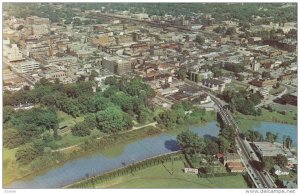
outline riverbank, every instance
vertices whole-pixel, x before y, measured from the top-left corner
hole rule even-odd
[[[106,151],[112,148],[117,144],[119,146],[125,145],[131,142],[145,137],[149,137],[157,135],[161,133],[161,130],[153,127],[147,127],[137,130],[131,131],[127,133],[123,133],[122,136],[118,136],[118,134],[102,138],[98,140],[92,137],[79,146],[75,149],[71,151],[69,150],[61,152],[47,153],[43,156],[38,158],[28,165],[24,165],[20,166],[14,161],[10,159],[11,165],[9,166],[14,166],[14,168],[6,168],[8,169],[12,169],[12,171],[6,171],[3,180],[3,185],[6,186],[15,181],[32,177],[36,176],[56,167],[58,167],[69,161],[71,161],[81,157],[85,157],[94,154],[109,153]],[[14,158],[14,154],[10,153],[10,158]]]
[[[270,112],[267,110],[262,108],[262,115],[260,116],[243,115],[243,114],[237,112],[234,116],[236,119],[240,128],[243,130],[241,131],[246,131],[250,130],[259,125],[260,122],[272,122],[286,124],[297,125],[297,120],[295,116],[296,112],[293,111],[289,112],[288,112],[284,115],[277,112],[276,111]]]
[[[18,180],[25,179],[30,179],[30,178],[44,173],[54,168],[61,166],[67,162],[83,157],[96,154],[101,154],[104,156],[113,158],[118,156],[122,154],[125,146],[130,143],[138,140],[143,138],[156,136],[163,133],[168,134],[170,133],[175,135],[188,128],[186,124],[184,128],[183,126],[177,128],[173,131],[174,130],[166,130],[152,127],[140,128],[137,130],[127,132],[120,135],[117,134],[113,136],[107,137],[100,139],[92,138],[88,139],[81,145],[71,150],[65,150],[61,152],[49,153],[41,157],[34,161],[29,165],[21,167],[13,168],[7,168],[12,170],[7,172],[6,171],[4,178],[4,187]],[[209,113],[205,118],[199,125],[203,125],[215,119],[215,113]],[[17,165],[15,161],[10,161],[15,163],[14,167]]]

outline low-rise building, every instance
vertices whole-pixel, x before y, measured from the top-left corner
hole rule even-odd
[[[277,143],[263,142],[253,142],[254,148],[256,152],[260,158],[267,157],[274,157],[280,154],[285,156],[288,158],[293,158],[293,154],[287,149],[283,148],[281,144]]]
[[[275,85],[277,82],[277,80],[275,79],[255,79],[249,82],[249,83],[255,86],[260,87],[266,87]]]
[[[223,92],[225,88],[225,83],[222,81],[215,79],[205,79],[201,81],[202,85],[203,85],[214,91],[216,91]]]
[[[226,165],[228,170],[231,172],[239,173],[244,172],[245,168],[243,166],[241,162],[227,162]]]
[[[230,163],[237,162],[241,162],[240,156],[236,153],[226,153],[224,156],[224,166],[226,166],[226,164],[232,162]]]
[[[29,60],[31,61],[23,61],[15,63],[11,65],[13,69],[17,71],[19,73],[27,73],[39,68],[40,68],[40,64],[37,62],[33,60]]]

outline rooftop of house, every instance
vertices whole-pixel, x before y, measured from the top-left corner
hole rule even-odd
[[[237,160],[241,159],[240,158],[238,154],[236,153],[226,153],[224,156],[224,161]]]

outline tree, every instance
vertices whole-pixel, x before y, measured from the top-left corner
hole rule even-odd
[[[274,164],[274,159],[271,157],[264,157],[263,160],[263,168],[266,169],[268,170],[266,171],[270,171],[273,167],[275,163]]]
[[[227,28],[227,29],[225,34],[228,35],[234,35],[236,32],[236,28],[234,27],[231,27]]]
[[[215,78],[217,78],[223,76],[223,74],[220,68],[218,67],[213,67],[212,70],[211,70]]]
[[[14,129],[9,129],[11,130],[3,130],[3,147],[11,149],[16,147],[24,143],[24,141],[22,137],[18,131]]]
[[[137,117],[137,121],[142,124],[146,123],[147,119],[148,121],[149,114],[150,114],[148,109],[146,108],[141,108],[138,112]]]
[[[38,155],[43,155],[44,151],[45,143],[43,140],[44,139],[35,139],[33,142],[33,146],[36,150]]]
[[[240,81],[244,81],[244,75],[238,74],[237,78],[238,76],[237,80]]]
[[[96,19],[96,24],[103,24],[103,20],[99,19]]]
[[[256,141],[260,141],[262,139],[262,135],[257,131],[249,130],[247,134],[246,135],[247,139],[250,139],[248,140],[252,142]]]
[[[72,23],[74,27],[75,26],[79,26],[83,24],[82,23],[79,18],[74,18]]]
[[[249,95],[249,99],[256,105],[261,103],[261,98],[259,94],[255,93]]]
[[[15,110],[10,106],[4,106],[3,111],[3,122],[5,123],[11,119],[15,113]]]
[[[19,132],[24,140],[26,141],[41,134],[42,133],[46,130],[57,129],[58,127],[58,121],[56,113],[54,110],[39,108],[34,108],[32,109],[20,112],[12,119],[12,123],[16,128]]]
[[[205,38],[199,34],[195,37],[197,38],[195,40],[198,44],[203,45],[205,42]]]
[[[284,143],[285,147],[289,149],[291,147],[292,141],[291,137],[289,136],[286,137],[288,138],[284,138]]]
[[[277,135],[274,134],[270,132],[267,132],[266,135],[266,141],[273,143],[277,140]]]
[[[276,164],[281,167],[285,167],[288,163],[288,162],[287,158],[283,155],[282,154],[278,154],[278,155],[274,157],[274,160],[275,164]]]
[[[159,114],[155,119],[158,123],[159,124],[163,125],[164,127],[171,128],[173,127],[175,123],[175,119],[173,114],[170,114],[173,112],[170,110],[166,110],[166,111],[159,113]]]
[[[178,77],[183,80],[185,80],[187,76],[187,71],[186,67],[182,67],[184,66],[180,67],[178,71],[177,72]]]
[[[22,147],[21,147],[17,150],[15,155],[16,161],[24,165],[28,164],[39,156],[39,150],[38,150],[32,145],[26,145]]]
[[[225,153],[227,152],[230,146],[230,144],[228,140],[223,137],[220,137],[219,140],[219,148],[220,152]]]
[[[118,81],[116,77],[114,76],[109,76],[111,77],[107,77],[104,82],[106,85],[112,85],[116,86],[118,83]]]
[[[126,126],[130,125],[129,121],[127,119],[126,121],[123,113],[118,107],[112,106],[110,107],[109,107],[103,111],[100,111],[96,113],[97,127],[100,130],[107,133],[115,133],[122,130],[123,128],[124,130]]]
[[[96,127],[97,123],[95,114],[90,113],[88,114],[84,117],[84,123],[85,127],[92,130],[93,129]]]
[[[219,148],[217,143],[213,141],[208,139],[204,139],[205,145],[205,147],[203,149],[203,153],[207,155],[213,155],[219,152]]]
[[[84,122],[79,122],[81,123],[77,123],[75,126],[74,125],[71,129],[73,135],[76,136],[80,136],[82,137],[90,135],[91,133],[90,129],[86,126]]]
[[[197,154],[202,152],[204,145],[204,140],[195,133],[189,130],[188,130],[180,133],[177,137],[177,142],[181,149],[186,153],[191,155],[192,154]]]

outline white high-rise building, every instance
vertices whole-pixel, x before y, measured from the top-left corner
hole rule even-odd
[[[12,48],[10,49],[8,57],[10,62],[18,61],[23,60],[24,60],[24,59],[21,52],[20,51],[17,45],[18,44],[12,44]]]

